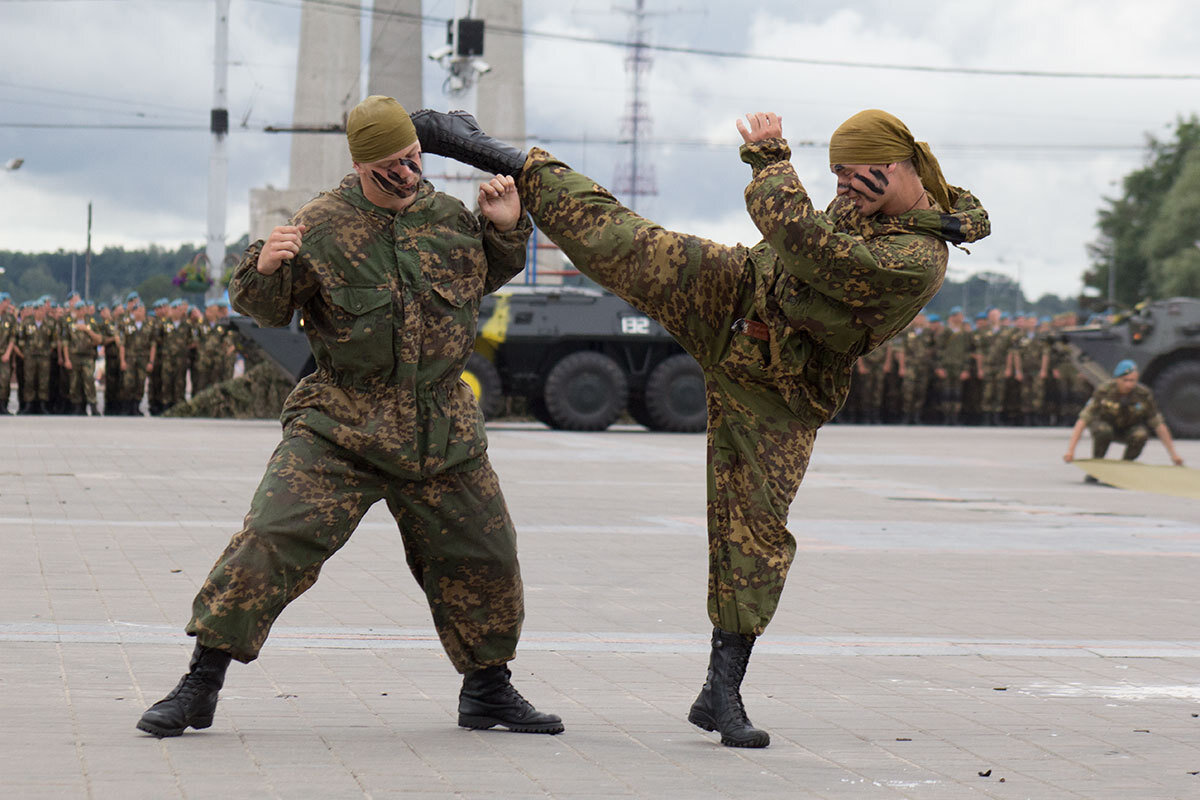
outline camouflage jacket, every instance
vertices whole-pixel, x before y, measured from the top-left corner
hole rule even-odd
[[[197,357],[209,360],[219,360],[225,358],[229,350],[235,343],[234,332],[226,322],[218,322],[210,323],[206,322],[197,330],[198,348]]]
[[[185,320],[177,322],[173,321],[164,321],[158,329],[160,361],[172,360],[177,361],[186,357],[189,347],[193,341],[194,327]]]
[[[1144,424],[1152,430],[1163,422],[1150,389],[1138,382],[1128,394],[1120,394],[1116,379],[1108,381],[1097,388],[1079,416],[1087,425],[1097,421],[1107,422],[1116,430],[1122,430],[1138,424]]]
[[[971,331],[965,328],[957,330],[948,327],[943,331],[938,354],[938,365],[946,370],[951,377],[957,379],[963,371],[970,371],[973,364],[972,356],[974,343],[974,337]]]
[[[1022,335],[1015,341],[1014,345],[1019,355],[1022,373],[1025,378],[1039,375],[1042,367],[1043,357],[1048,351],[1048,343],[1046,338],[1036,335]]]
[[[156,326],[147,319],[141,323],[140,328],[135,320],[128,319],[118,329],[117,334],[127,361],[131,359],[144,360],[149,358],[152,345],[156,344],[157,333]]]
[[[12,342],[17,339],[19,327],[19,323],[15,315],[3,312],[0,316],[0,356],[2,356]]]
[[[96,358],[97,352],[97,345],[90,335],[89,331],[99,332],[89,320],[73,320],[67,330],[67,350],[70,357]],[[76,326],[82,321],[88,329],[82,330]]]
[[[1007,356],[1012,340],[1006,328],[988,328],[976,331],[976,350],[982,357],[983,364],[988,376],[1003,372],[1006,366]]]
[[[845,399],[854,360],[902,331],[941,286],[948,259],[947,243],[973,242],[991,233],[987,212],[967,190],[950,187],[951,211],[945,214],[936,209],[911,211],[895,216],[861,217],[850,200],[836,197],[824,213],[816,210],[790,163],[790,149],[783,139],[774,138],[742,146],[741,158],[753,168],[753,178],[745,192],[747,209],[765,239],[750,251],[759,280],[757,311],[771,329],[771,350],[775,381],[793,411],[807,424],[820,425],[834,415]]]
[[[58,323],[49,319],[44,320],[39,326],[33,319],[29,319],[21,325],[18,335],[18,346],[26,358],[35,357],[50,357],[59,343],[58,334]]]
[[[230,296],[233,307],[266,326],[286,326],[297,308],[317,363],[317,371],[303,379],[288,398],[282,418],[285,425],[300,424],[399,477],[418,478],[453,469],[467,469],[486,448],[486,436],[473,393],[459,377],[473,349],[479,302],[483,295],[500,287],[524,267],[526,242],[533,227],[524,214],[516,229],[501,234],[491,223],[469,212],[461,202],[423,182],[412,205],[398,214],[375,206],[364,197],[357,175],[350,174],[335,191],[323,193],[299,210],[292,223],[307,225],[299,255],[267,277],[255,269],[262,242],[251,245],[231,278]]]

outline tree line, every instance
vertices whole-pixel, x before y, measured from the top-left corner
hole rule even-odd
[[[205,251],[203,244],[184,244],[174,250],[154,245],[144,249],[128,249],[121,247],[108,247],[91,255],[89,288],[92,300],[109,303],[122,300],[133,289],[149,302],[162,296],[172,300],[186,295],[173,281],[180,269]],[[47,253],[31,253],[0,250],[0,264],[6,271],[0,275],[0,291],[8,292],[17,303],[47,295],[61,299],[74,289],[83,294],[85,286],[85,253],[60,250]],[[227,247],[227,252],[234,256],[239,255],[249,244],[247,235]]]

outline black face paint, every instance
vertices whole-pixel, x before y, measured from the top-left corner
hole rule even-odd
[[[852,179],[856,178],[872,193],[877,196],[882,196],[884,193],[883,189],[868,178],[860,174],[855,174]]]
[[[875,167],[871,167],[869,171],[879,182],[883,186],[885,187],[889,185],[889,181],[885,173],[881,170]]]
[[[412,183],[406,186],[404,178],[397,171],[389,169],[385,175],[373,169],[371,171],[372,180],[381,191],[399,198],[405,198],[413,195],[416,191],[421,179],[421,169],[414,161],[402,158],[397,162],[413,173]]]

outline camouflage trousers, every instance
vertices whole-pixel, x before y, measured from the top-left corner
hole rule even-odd
[[[955,372],[947,369],[947,376],[942,383],[942,396],[941,401],[942,411],[946,419],[956,423],[961,415],[963,402],[963,392],[966,382],[961,377],[961,371]]]
[[[771,276],[756,276],[747,248],[726,246],[694,236],[668,231],[628,210],[597,184],[541,151],[533,150],[517,182],[520,198],[540,229],[563,250],[579,270],[662,324],[699,363],[705,374],[708,413],[707,506],[709,550],[708,612],[713,624],[726,631],[760,635],[775,613],[795,551],[795,540],[786,527],[787,513],[805,472],[817,429],[800,424],[769,374],[770,344],[730,330],[734,320],[752,316]]]
[[[1109,423],[1103,420],[1095,420],[1088,425],[1088,429],[1092,436],[1093,450],[1093,458],[1099,459],[1104,458],[1109,447],[1114,441],[1125,444],[1125,449],[1122,456],[1123,460],[1135,460],[1141,453],[1152,434],[1148,427],[1142,424],[1133,425],[1126,428],[1115,428]]]
[[[504,663],[513,657],[523,618],[523,590],[517,558],[515,532],[495,474],[484,455],[472,468],[407,482],[318,436],[299,422],[292,422],[271,459],[240,532],[234,535],[193,602],[193,617],[185,629],[205,646],[224,650],[243,663],[255,659],[282,609],[316,582],[323,563],[345,544],[369,507],[383,498],[399,528],[410,570],[425,593],[443,648],[459,673]]]
[[[999,414],[1004,410],[1005,394],[1008,379],[1002,369],[989,368],[981,379],[982,385],[982,395],[980,403],[980,410],[986,414]]]
[[[179,355],[170,354],[164,357],[161,369],[161,388],[160,403],[165,409],[185,400],[188,365],[186,353]]]
[[[48,402],[51,398],[50,390],[51,384],[51,374],[53,367],[50,355],[46,354],[26,354],[24,361],[24,371],[26,386],[27,402]]]
[[[1045,408],[1046,379],[1036,372],[1025,371],[1021,383],[1021,411],[1025,414],[1042,414]]]
[[[137,413],[146,390],[147,368],[148,354],[140,355],[132,353],[127,353],[126,362],[126,368],[122,370],[121,401],[128,403],[132,412]]]
[[[15,357],[10,355],[9,361],[0,361],[0,414],[6,414],[11,396],[11,385],[13,374],[12,363]]]
[[[95,356],[72,354],[69,390],[69,398],[72,403],[80,404],[84,403],[95,404],[97,399],[95,380],[96,368],[96,360]]]
[[[906,369],[905,374],[901,380],[903,412],[908,418],[919,418],[927,399],[931,378],[931,371],[925,368],[910,368]]]

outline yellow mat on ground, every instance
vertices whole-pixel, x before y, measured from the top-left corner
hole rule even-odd
[[[1070,462],[1105,484],[1119,488],[1175,496],[1200,499],[1200,470],[1180,466],[1152,465],[1129,461],[1108,459],[1081,459]]]

